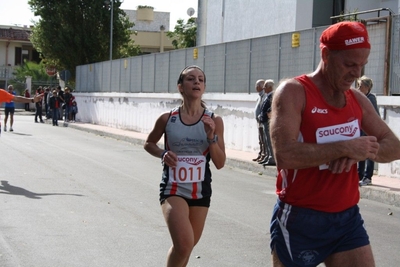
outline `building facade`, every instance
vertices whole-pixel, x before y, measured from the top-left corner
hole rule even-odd
[[[34,49],[32,44],[29,39],[31,32],[31,28],[26,26],[22,27],[16,26],[4,26],[0,25],[0,88],[5,88],[7,85],[7,81],[12,78],[12,74],[13,70],[16,66],[22,65],[25,60],[29,61],[33,61],[39,63],[40,59],[39,57],[39,53]]]
[[[135,44],[140,46],[143,53],[146,54],[152,53],[156,53],[173,50],[172,40],[166,35],[169,30],[170,18],[170,12],[157,12],[153,11],[153,8],[139,8],[136,10],[124,10],[129,18],[129,20],[135,24],[132,29],[133,34],[131,38],[135,40]]]
[[[388,8],[397,15],[399,8],[399,0],[291,0],[251,0],[247,1],[237,0],[198,0],[198,25],[197,40],[198,46],[209,45],[265,36],[308,29],[316,27],[329,25],[333,23],[332,16],[336,16],[344,13],[350,13],[356,11],[363,11],[381,8]],[[359,15],[360,19],[370,18],[378,15],[375,13]]]

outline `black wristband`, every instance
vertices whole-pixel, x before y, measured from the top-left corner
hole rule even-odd
[[[164,154],[165,155],[168,151],[169,150],[164,150],[162,154],[161,155],[161,161],[163,161]]]
[[[162,154],[161,155],[161,164],[164,165],[164,163],[163,159],[164,155],[168,152],[168,150],[164,150]]]
[[[34,103],[34,98],[32,98],[31,101],[31,103]]]

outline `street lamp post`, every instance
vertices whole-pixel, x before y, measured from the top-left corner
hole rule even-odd
[[[110,61],[112,61],[112,55],[113,39],[113,2],[115,1],[111,0],[110,0],[111,2],[111,13],[110,30]]]
[[[113,47],[113,20],[114,22],[113,15],[113,6],[114,0],[107,0],[103,2],[108,5],[110,4],[110,10],[111,14],[110,23],[110,49],[109,53],[110,67],[110,91],[111,93],[112,79],[112,57],[113,51],[112,53]],[[125,1],[123,0],[119,0],[117,1],[122,3]]]

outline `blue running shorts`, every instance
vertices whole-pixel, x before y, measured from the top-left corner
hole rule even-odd
[[[369,238],[364,226],[364,222],[362,218],[357,205],[341,212],[333,213],[323,212],[305,208],[301,208],[289,205],[278,200],[274,208],[270,226],[271,240],[270,246],[272,250],[276,249],[277,254],[281,262],[286,266],[316,266],[321,263],[330,255],[335,253],[349,250],[364,246],[369,244]]]

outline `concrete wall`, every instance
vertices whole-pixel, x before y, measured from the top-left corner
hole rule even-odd
[[[79,121],[145,133],[149,133],[152,129],[156,120],[162,112],[167,112],[181,103],[181,98],[179,94],[147,93],[73,93],[76,97],[79,109],[77,116],[77,120]],[[252,152],[256,155],[259,149],[257,127],[254,116],[254,109],[258,94],[254,93],[250,94],[226,94],[208,93],[203,96],[203,99],[206,103],[209,109],[223,118],[225,130],[224,133],[226,148],[243,151]],[[381,116],[395,133],[400,138],[400,97],[388,96],[390,97],[377,96]],[[396,178],[400,178],[400,161],[396,161],[391,163],[378,165],[378,174]]]
[[[202,24],[199,28],[199,46],[228,42],[271,35],[304,29],[312,28],[312,10],[313,0],[302,0],[300,5],[297,0],[282,0],[278,1],[272,0],[254,0],[250,1],[234,0],[220,0],[218,1],[206,1],[199,3],[199,11],[203,12],[199,14]],[[298,17],[296,14],[302,14]]]
[[[15,48],[17,47],[21,47],[21,45],[20,43],[10,42],[7,48],[7,42],[3,41],[0,41],[0,66],[7,66],[7,65],[11,66],[15,66]]]
[[[197,42],[199,46],[215,44],[265,36],[307,29],[313,27],[313,8],[318,8],[324,5],[331,9],[332,1],[318,0],[252,0],[248,1],[236,0],[203,0],[199,2],[198,9],[199,13]],[[390,8],[394,13],[398,13],[399,7],[399,0],[345,0],[345,12],[362,11],[370,10],[380,8]],[[377,12],[358,16],[364,19],[378,16]],[[332,10],[322,16],[328,16],[326,25],[331,23],[330,18]],[[381,12],[382,17],[390,14],[387,12]],[[319,1],[319,3],[314,4],[315,1]]]
[[[138,94],[115,93],[74,93],[77,100],[79,111],[77,115],[77,120],[112,127],[131,130],[143,133],[149,133],[152,129],[156,120],[161,113],[168,111],[181,104],[181,97],[179,93],[172,94],[136,93]],[[225,142],[227,148],[258,153],[258,135],[256,122],[254,116],[254,109],[258,94],[206,94],[202,97],[210,110],[223,117],[225,129]]]
[[[385,121],[398,137],[400,137],[400,97],[396,96],[377,96],[377,100],[380,111],[381,117]],[[391,163],[383,164],[379,164],[378,170],[378,174],[387,176],[392,177],[400,178],[400,160]]]

